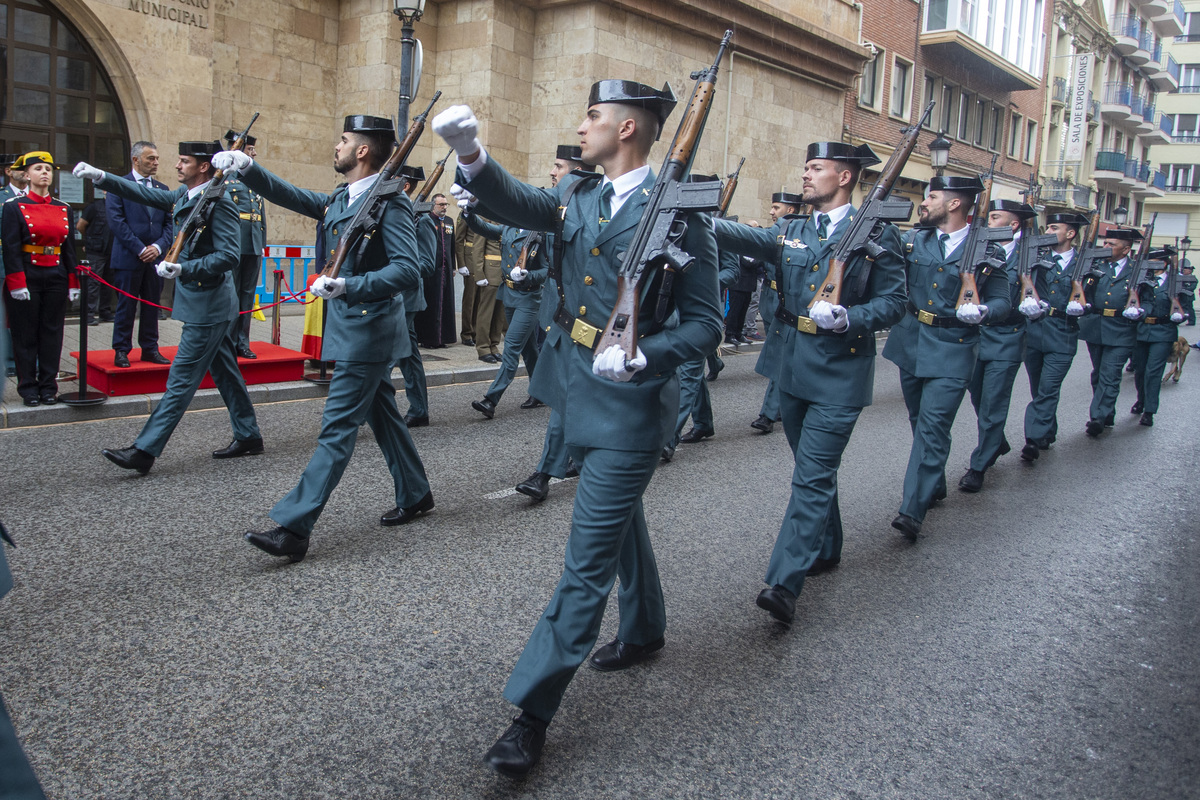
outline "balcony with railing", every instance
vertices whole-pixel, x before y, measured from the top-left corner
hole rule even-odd
[[[1129,116],[1140,118],[1143,116],[1146,103],[1146,98],[1140,95],[1132,94],[1129,103]]]
[[[1058,105],[1066,105],[1068,93],[1067,80],[1065,77],[1055,77],[1053,83],[1051,94],[1051,102]]]
[[[1138,131],[1144,145],[1169,144],[1172,142],[1172,134],[1174,126],[1174,119],[1171,115],[1163,114],[1159,114],[1156,123],[1152,123],[1151,127],[1146,131]]]
[[[1123,121],[1132,113],[1131,108],[1133,94],[1131,85],[1119,82],[1109,82],[1104,84],[1100,108],[1102,116],[1117,121]]]
[[[1137,39],[1137,47],[1126,57],[1131,64],[1139,66],[1144,65],[1150,62],[1154,45],[1155,36],[1153,31],[1148,28],[1139,28]]]
[[[1002,36],[997,34],[1000,21],[978,11],[975,4],[951,0],[927,0],[924,5],[918,42],[923,51],[937,54],[960,65],[978,78],[982,85],[989,85],[1002,92],[1036,89],[1043,85],[1042,79],[1044,40],[1042,36],[1009,36],[1006,27]]]
[[[1200,84],[1196,84],[1194,85],[1181,85],[1178,89],[1178,93],[1183,94],[1200,94]]]
[[[1168,52],[1156,64],[1147,65],[1147,73],[1150,81],[1158,92],[1172,92],[1178,89],[1180,78],[1180,65]]]
[[[1200,43],[1200,33],[1193,34],[1183,34],[1174,37],[1174,43],[1178,44],[1189,43]]]
[[[1141,21],[1139,16],[1128,14],[1118,14],[1110,17],[1110,32],[1116,40],[1114,47],[1121,55],[1126,56],[1138,49],[1141,33]]]
[[[1070,194],[1071,182],[1059,179],[1046,179],[1043,183],[1040,199],[1047,204],[1065,204],[1069,202]]]
[[[1150,13],[1151,21],[1162,36],[1176,36],[1183,33],[1186,14],[1183,4],[1181,0],[1173,0],[1168,10],[1160,14]]]
[[[1140,119],[1135,120],[1136,130],[1138,134],[1148,134],[1156,130],[1155,121],[1155,115],[1156,111],[1155,106],[1146,100],[1143,107]]]
[[[1123,152],[1102,150],[1097,152],[1094,172],[1092,178],[1098,182],[1119,182],[1125,177],[1126,157]]]
[[[1132,159],[1126,159],[1122,170],[1124,178],[1130,183],[1136,182],[1142,164],[1136,160]]]
[[[1079,184],[1075,184],[1073,188],[1073,201],[1076,208],[1082,208],[1086,209],[1091,207],[1091,196],[1092,190],[1090,186]]]

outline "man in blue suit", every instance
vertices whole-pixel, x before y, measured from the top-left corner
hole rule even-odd
[[[131,349],[134,318],[140,309],[138,339],[142,360],[160,364],[170,363],[158,352],[158,332],[159,310],[149,303],[159,303],[162,289],[162,278],[155,272],[155,266],[171,246],[173,235],[172,216],[160,208],[126,200],[120,194],[109,192],[105,200],[107,219],[113,238],[110,266],[115,285],[123,291],[148,302],[143,303],[118,293],[112,341],[116,367],[129,367],[128,353]],[[123,178],[144,187],[166,191],[168,187],[154,178],[158,168],[159,156],[154,142],[138,141],[131,147],[132,171]]]
[[[609,593],[620,576],[618,637],[592,654],[588,664],[599,671],[623,670],[643,661],[664,646],[665,605],[641,499],[673,428],[679,404],[678,366],[711,353],[719,344],[723,328],[717,288],[717,253],[709,215],[690,214],[681,247],[696,260],[676,277],[672,297],[677,326],[655,325],[656,292],[640,306],[637,327],[640,336],[633,360],[618,346],[593,351],[618,299],[618,254],[628,250],[656,180],[646,159],[676,101],[668,86],[662,92],[632,81],[610,80],[593,84],[580,134],[583,159],[604,168],[604,178],[570,175],[548,190],[517,182],[479,145],[477,121],[467,106],[455,106],[439,114],[432,126],[458,152],[458,183],[480,199],[480,213],[503,224],[535,230],[560,230],[562,261],[557,265],[563,297],[531,381],[531,394],[561,414],[566,445],[581,471],[561,579],[510,677],[504,696],[522,711],[484,757],[489,766],[508,777],[524,777],[539,760],[547,729],[575,672],[596,644]]]

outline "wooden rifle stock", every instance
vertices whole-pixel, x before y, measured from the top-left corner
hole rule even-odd
[[[1092,248],[1098,230],[1101,217],[1101,210],[1099,207],[1094,210],[1092,218],[1085,231],[1085,235],[1078,248],[1075,259],[1081,259],[1085,251]],[[1075,302],[1082,306],[1087,307],[1085,290],[1083,284],[1083,262],[1081,261],[1076,265],[1077,269],[1073,271],[1072,280],[1072,290],[1068,302]]]
[[[528,234],[520,252],[514,268],[525,270],[527,262],[531,257],[535,258],[543,236],[542,232],[539,231]]]
[[[453,153],[453,148],[451,148],[445,157],[440,161],[436,162],[435,166],[423,187],[419,191],[416,201],[422,203],[427,202],[438,182],[443,174],[445,165],[450,157]]]
[[[1144,282],[1148,271],[1148,257],[1151,247],[1151,240],[1156,221],[1157,211],[1143,230],[1143,238],[1140,245],[1136,262],[1131,262],[1133,268],[1129,279],[1126,309],[1135,308],[1141,308],[1141,304],[1139,292],[1140,285]]]
[[[1170,263],[1168,267],[1168,275],[1167,288],[1171,300],[1170,313],[1173,317],[1176,313],[1182,316],[1187,316],[1179,299],[1179,277],[1180,265],[1178,253],[1170,257]]]
[[[745,161],[745,157],[742,157],[737,168],[734,172],[727,176],[727,180],[720,196],[719,205],[717,215],[720,219],[726,217],[738,184],[741,169]]]
[[[980,305],[979,291],[976,276],[976,265],[968,247],[973,236],[987,227],[988,207],[993,186],[996,158],[994,155],[989,176],[983,181],[984,189],[977,197],[972,225],[975,230],[968,233],[967,240],[963,242],[960,261],[960,291],[956,304],[956,309],[966,304]]]

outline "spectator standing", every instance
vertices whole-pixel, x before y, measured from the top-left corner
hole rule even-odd
[[[21,196],[27,191],[28,181],[25,170],[17,165],[17,161],[21,158],[21,154],[7,154],[2,157],[6,180],[6,184],[0,192],[0,202]]]
[[[85,208],[76,224],[77,229],[83,237],[85,256],[93,272],[105,281],[112,283],[112,277],[109,265],[112,237],[107,221],[105,193],[97,188],[95,199]],[[114,291],[95,280],[89,280],[88,285],[88,295],[86,299],[88,324],[93,325],[114,320],[113,309]]]
[[[475,324],[477,297],[476,275],[483,277],[483,262],[488,249],[493,247],[498,254],[498,243],[491,242],[481,235],[471,230],[467,224],[464,214],[460,213],[455,230],[455,250],[458,267],[457,271],[462,277],[463,285],[461,319],[461,343],[470,347],[475,345]]]
[[[455,240],[454,221],[447,216],[448,201],[445,195],[439,193],[433,196],[433,207],[429,214],[433,222],[436,242],[433,273],[423,281],[426,308],[416,315],[414,322],[420,347],[431,348],[443,348],[455,341],[454,297],[453,276],[456,269],[454,244]]]

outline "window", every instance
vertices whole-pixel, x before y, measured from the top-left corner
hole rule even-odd
[[[1161,166],[1167,172],[1167,191],[1200,191],[1200,165],[1192,164],[1172,164]]]
[[[1176,141],[1185,143],[1194,141],[1200,138],[1200,114],[1177,114],[1174,118],[1174,122],[1173,135]]]
[[[890,114],[904,119],[908,119],[908,110],[911,105],[911,89],[913,65],[897,57],[894,58],[891,82],[891,98],[889,108]]]
[[[995,152],[1000,152],[1003,130],[1004,109],[998,106],[992,106],[990,110],[990,140],[988,145],[989,149]]]
[[[1200,64],[1182,64],[1179,93],[1196,93],[1200,92]]]
[[[1026,138],[1023,161],[1033,164],[1037,150],[1037,141],[1038,123],[1035,121],[1028,121],[1026,129]]]
[[[975,103],[974,110],[974,130],[973,143],[979,147],[985,147],[990,104],[984,98],[978,98]]]
[[[882,61],[883,51],[879,50],[875,54],[873,58],[865,64],[860,80],[859,104],[878,110],[879,100],[879,93],[880,73]]]
[[[1110,219],[1114,216],[1117,205],[1117,197],[1115,193],[1109,192],[1106,195],[1105,207],[1106,209],[1105,216]]]
[[[1009,133],[1009,140],[1007,154],[1009,158],[1017,158],[1020,151],[1020,144],[1022,129],[1022,121],[1023,117],[1019,114],[1013,113],[1010,118]]]
[[[925,88],[922,96],[921,113],[928,106],[930,102],[937,102],[940,98],[940,81],[936,76],[932,76],[926,73],[924,84]],[[938,118],[936,113],[931,112],[931,116],[924,126],[927,130],[931,125],[936,125]]]
[[[940,116],[941,122],[939,129],[943,132],[948,132],[953,136],[955,106],[954,102],[955,98],[955,91],[954,87],[943,84],[941,92],[941,104],[940,115],[935,113],[935,118]]]
[[[957,138],[963,141],[969,141],[970,135],[970,114],[973,103],[971,95],[965,91],[959,94],[958,117],[958,133]]]

